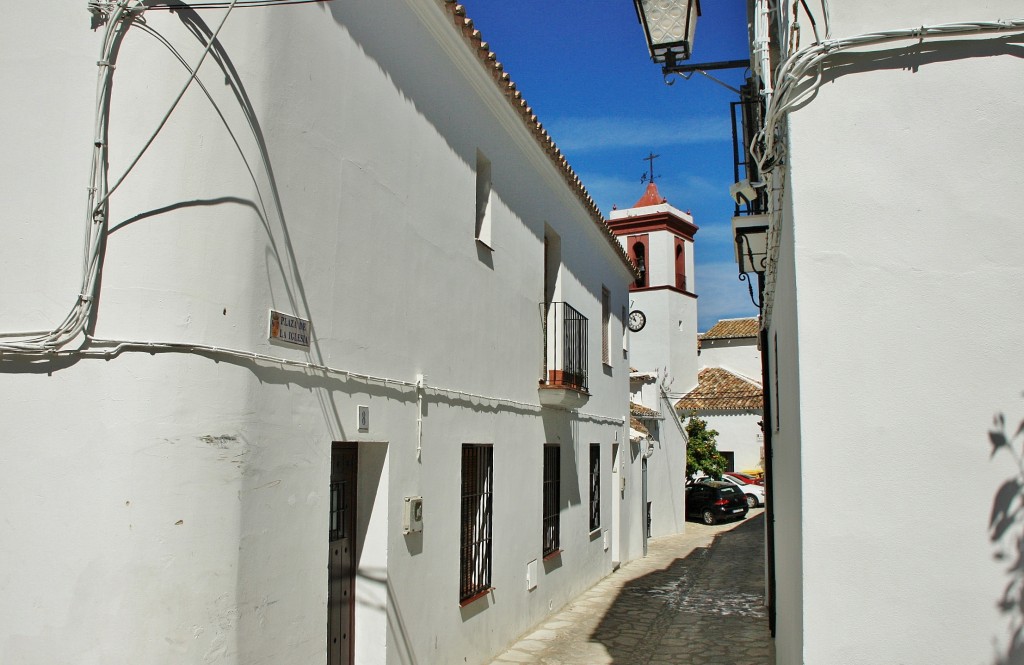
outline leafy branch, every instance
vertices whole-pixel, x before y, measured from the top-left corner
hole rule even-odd
[[[686,474],[687,478],[693,478],[700,472],[719,480],[727,467],[727,459],[717,451],[717,443],[718,431],[707,428],[707,422],[697,416],[695,410],[689,414],[689,418],[685,426],[687,437]]]
[[[997,656],[996,665],[1016,665],[1024,662],[1024,436],[1024,420],[1012,435],[1007,432],[1005,416],[1000,413],[995,416],[993,426],[988,433],[991,446],[990,460],[997,454],[1007,454],[1015,461],[1016,475],[1004,481],[995,494],[989,524],[990,540],[997,547],[993,557],[1000,562],[1012,561],[1006,571],[1010,578],[997,605],[1001,613],[1009,618],[1011,637],[1004,657],[1001,653]]]

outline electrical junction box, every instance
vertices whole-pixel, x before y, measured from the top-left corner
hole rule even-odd
[[[408,534],[416,532],[422,532],[423,528],[423,499],[419,496],[408,496],[404,498],[403,523],[403,534]]]

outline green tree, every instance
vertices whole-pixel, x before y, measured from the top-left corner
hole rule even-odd
[[[701,472],[716,479],[720,479],[727,466],[727,459],[717,451],[717,437],[719,433],[715,430],[708,429],[706,421],[698,417],[695,411],[689,413],[689,418],[685,425],[685,430],[688,437],[686,467],[686,476],[691,479]]]

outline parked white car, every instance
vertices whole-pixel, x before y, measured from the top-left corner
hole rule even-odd
[[[759,506],[763,506],[765,502],[764,486],[744,483],[734,477],[727,474],[723,474],[721,481],[736,485],[744,494],[749,508],[753,508]],[[702,477],[696,482],[711,481],[711,477]]]

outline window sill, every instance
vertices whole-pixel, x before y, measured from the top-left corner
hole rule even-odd
[[[543,556],[542,561],[546,562],[561,556],[563,550],[559,548]]]
[[[601,526],[600,525],[590,531],[589,534],[590,539],[593,540],[600,536],[602,532]]]
[[[487,596],[494,590],[494,587],[490,587],[464,600],[459,603],[460,608],[464,608],[469,605],[472,604],[478,600]]]
[[[492,252],[495,251],[493,245],[489,242],[478,237],[477,236],[476,241],[479,247],[483,248]]]

